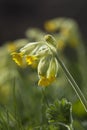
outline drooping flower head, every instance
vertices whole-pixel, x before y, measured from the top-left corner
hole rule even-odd
[[[29,43],[19,50],[19,53],[15,52],[12,53],[13,59],[19,66],[23,66],[25,63],[26,61],[26,64],[30,66],[30,64],[33,68],[37,68],[38,75],[39,79],[38,84],[40,86],[48,86],[56,79],[58,70],[58,63],[56,58],[54,54],[54,51],[56,51],[56,42],[54,38],[50,35],[47,35],[45,36],[43,41],[37,42]]]

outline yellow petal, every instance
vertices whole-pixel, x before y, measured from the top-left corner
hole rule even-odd
[[[38,83],[39,86],[41,86],[45,87],[50,85],[55,79],[55,77],[45,78],[47,77],[41,77]]]
[[[26,61],[28,65],[32,65],[38,58],[36,56],[32,56],[28,55],[27,57],[26,55]]]
[[[14,61],[20,66],[24,65],[23,64],[23,59],[22,61],[23,55],[22,53],[18,53],[14,52],[11,54]]]
[[[44,87],[49,85],[50,84],[48,79],[44,77],[43,77],[39,80],[38,85],[40,86],[44,86]]]

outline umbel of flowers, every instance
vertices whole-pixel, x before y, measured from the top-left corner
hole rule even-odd
[[[56,42],[53,36],[49,35],[46,35],[44,38],[44,40],[37,42],[29,43],[20,49],[19,52],[12,52],[12,56],[14,61],[21,67],[26,67],[27,65],[31,65],[32,67],[37,68],[39,80],[38,83],[39,86],[48,86],[56,79],[58,70],[58,63],[59,63],[65,73],[68,80],[75,92],[79,99],[83,105],[87,113],[87,101],[82,92],[79,88],[77,84],[68,70],[62,61],[59,57],[58,51],[56,46],[57,46]]]
[[[17,64],[18,66],[22,67],[26,67],[28,65],[32,66],[33,68],[37,68],[38,75],[39,79],[38,84],[40,86],[48,86],[56,79],[58,70],[58,62],[55,56],[53,51],[56,51],[56,43],[54,38],[50,35],[46,35],[44,38],[44,40],[42,41],[29,43],[27,44],[23,47],[17,52],[12,52],[12,54],[11,54],[13,59]]]

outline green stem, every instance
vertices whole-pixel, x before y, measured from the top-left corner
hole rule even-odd
[[[86,113],[87,111],[87,101],[79,87],[72,76],[68,70],[65,65],[59,57],[58,53],[56,52],[54,52],[57,59],[60,65],[65,73],[68,80],[72,87],[76,93],[76,94],[83,105],[85,109]]]
[[[15,87],[15,80],[16,80],[14,76],[13,83],[13,104],[14,102],[13,106],[14,104],[14,108],[15,120],[17,116],[17,104],[16,100]]]
[[[56,48],[55,47],[54,45],[53,47],[54,43],[56,43],[54,38],[50,35],[47,35],[45,36],[46,44],[50,49],[51,50],[58,61],[64,72],[65,73],[68,80],[75,92],[79,99],[83,105],[85,109],[86,113],[87,111],[87,101],[79,87],[72,76],[68,70],[65,65],[59,57],[59,55]]]
[[[7,118],[7,130],[10,130],[9,125],[9,117],[8,110],[6,110]]]
[[[44,101],[44,97],[43,90],[42,88],[42,92],[41,105],[41,113],[40,122],[40,126],[41,124],[40,130],[43,130],[44,118],[44,105],[45,107]]]
[[[68,126],[67,125],[68,130],[73,130],[72,124]]]
[[[79,66],[82,77],[82,83],[84,92],[86,92],[85,89],[87,87],[83,87],[86,86],[87,82],[87,73],[85,69],[87,68],[87,64],[86,55],[86,50],[83,42],[81,39],[81,42],[77,48],[76,47],[77,51],[78,57]]]
[[[65,65],[59,57],[59,55],[56,48],[55,49],[54,43],[56,43],[55,39],[50,35],[49,34],[44,37],[46,41],[46,44],[50,49],[51,50],[58,61],[60,65],[65,73],[68,80],[75,92],[79,99],[83,105],[86,112],[87,112],[87,101],[79,87],[72,76],[68,70]]]
[[[49,105],[47,98],[45,94],[45,88],[41,88],[42,92],[41,106],[41,116],[40,120],[41,124],[40,130],[44,130],[43,126],[45,125],[43,124],[48,124],[48,120],[47,122],[45,115],[46,117],[45,112],[46,114],[46,108],[50,106]]]
[[[48,107],[49,107],[49,103],[45,93],[45,88],[42,88],[42,93],[44,97],[45,102],[47,106]]]

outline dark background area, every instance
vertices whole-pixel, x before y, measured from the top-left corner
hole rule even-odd
[[[25,37],[24,32],[28,29],[26,28],[33,27],[38,27],[42,28],[43,26],[44,21],[45,21],[52,18],[59,17],[67,17],[75,19],[79,25],[81,31],[85,39],[86,39],[87,35],[87,0],[0,0],[0,44],[2,44],[6,41],[10,40],[14,40],[18,38],[23,38]]]

